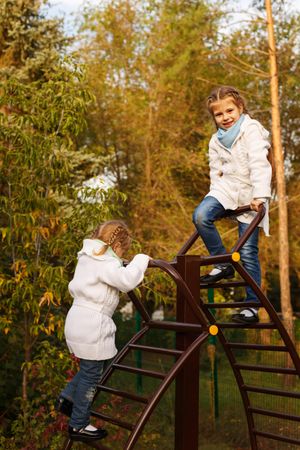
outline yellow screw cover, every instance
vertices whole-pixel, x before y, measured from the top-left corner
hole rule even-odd
[[[215,325],[211,325],[209,328],[209,333],[214,336],[218,334],[218,330],[219,331],[217,326]]]
[[[232,260],[235,262],[241,261],[240,260],[240,253],[238,252],[233,252],[232,256]]]

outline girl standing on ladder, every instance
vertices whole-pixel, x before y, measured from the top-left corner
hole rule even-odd
[[[65,335],[69,351],[80,359],[80,370],[60,394],[57,403],[57,410],[70,416],[69,427],[69,435],[72,440],[95,440],[104,438],[107,434],[106,430],[97,428],[90,424],[90,412],[97,385],[103,372],[117,352],[115,345],[115,338],[116,326],[111,318],[119,302],[119,291],[128,292],[132,290],[142,281],[150,259],[148,255],[142,254],[137,254],[125,268],[121,258],[129,249],[131,242],[129,231],[124,222],[117,220],[112,220],[100,225],[94,232],[91,239],[84,239],[83,247],[78,254],[78,261],[73,279],[69,284],[69,291],[74,300],[72,306],[67,315],[65,326]]]
[[[266,215],[259,226],[263,228],[266,235],[269,235],[268,202],[271,196],[271,188],[272,168],[268,158],[270,147],[268,139],[269,133],[257,120],[252,119],[248,113],[245,101],[236,88],[228,86],[222,86],[213,90],[207,100],[207,106],[217,128],[217,132],[212,136],[209,145],[210,186],[210,191],[194,211],[193,220],[197,230],[211,255],[219,255],[227,253],[214,222],[224,214],[225,210],[233,210],[248,203],[253,211],[258,211],[260,205],[264,204],[266,211]],[[244,267],[260,287],[261,281],[261,273],[258,255],[258,246],[259,228],[256,228],[240,251],[241,259]],[[234,277],[234,268],[229,264],[220,264],[216,265],[210,273],[201,277],[201,281],[205,283],[214,283],[224,278],[228,279]],[[258,322],[258,308],[249,308],[245,305],[240,311],[232,316],[233,321],[241,323],[253,323]],[[240,237],[245,232],[255,213],[251,212],[237,216]],[[258,302],[257,296],[251,288],[247,286],[245,302]]]

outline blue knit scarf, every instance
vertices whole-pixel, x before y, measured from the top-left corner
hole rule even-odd
[[[223,128],[218,128],[217,135],[217,137],[220,143],[226,147],[227,149],[231,149],[232,145],[234,142],[240,131],[240,129],[241,125],[245,118],[245,114],[242,114],[236,123],[227,130],[221,129]]]

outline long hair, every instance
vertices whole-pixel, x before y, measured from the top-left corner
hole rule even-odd
[[[111,220],[99,225],[94,231],[91,236],[92,239],[98,239],[102,240],[105,244],[96,254],[97,256],[101,255],[105,253],[108,247],[111,247],[114,251],[114,246],[119,242],[124,252],[126,252],[129,248],[131,243],[131,239],[127,225],[123,221],[119,220]]]

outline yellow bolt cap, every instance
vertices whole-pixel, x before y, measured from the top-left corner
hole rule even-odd
[[[217,326],[215,325],[211,325],[209,328],[209,333],[214,336],[218,334],[218,330],[219,331]]]
[[[235,262],[241,261],[240,260],[240,253],[238,252],[233,252],[232,256],[232,260]]]

